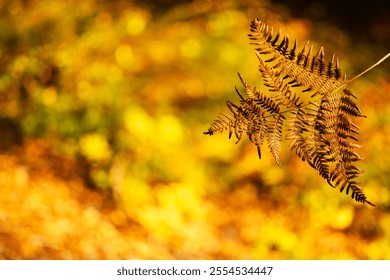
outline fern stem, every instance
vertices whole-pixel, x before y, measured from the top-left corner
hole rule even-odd
[[[390,56],[390,53],[389,53],[386,55],[377,62],[368,68],[364,71],[359,74],[351,79],[347,81],[342,85],[345,85],[351,83],[353,81],[366,73],[371,70],[375,67],[382,63],[385,60]]]

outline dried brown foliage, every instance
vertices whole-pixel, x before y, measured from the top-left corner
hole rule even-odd
[[[266,137],[269,149],[277,164],[281,166],[279,156],[283,131],[284,129],[286,134],[285,138],[290,141],[290,147],[299,157],[313,168],[333,187],[340,187],[340,193],[345,189],[347,194],[351,192],[354,199],[359,202],[366,203],[374,206],[367,198],[359,184],[356,178],[364,172],[355,163],[362,159],[356,151],[361,146],[357,144],[359,132],[359,127],[355,124],[353,119],[357,117],[365,117],[356,103],[357,96],[350,90],[346,88],[347,84],[356,78],[347,81],[340,68],[338,59],[333,55],[330,61],[326,61],[323,46],[317,53],[313,55],[313,47],[308,41],[299,52],[297,40],[291,46],[289,36],[281,37],[280,29],[275,35],[273,28],[256,18],[251,24],[249,37],[253,44],[257,46],[256,53],[259,63],[259,68],[264,84],[268,89],[269,96],[250,85],[238,74],[245,91],[245,96],[236,89],[241,104],[237,105],[227,100],[227,105],[233,116],[222,114],[211,125],[206,134],[212,135],[217,131],[221,132],[225,129],[229,131],[229,139],[234,132],[238,142],[245,133],[256,146],[261,159],[261,147]]]

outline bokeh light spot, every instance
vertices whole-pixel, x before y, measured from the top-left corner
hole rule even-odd
[[[115,57],[118,64],[123,67],[126,68],[130,67],[134,61],[134,56],[132,48],[129,45],[123,44],[119,46],[118,47],[115,52]]]
[[[198,57],[201,51],[201,45],[199,41],[194,39],[187,39],[189,40],[185,40],[180,46],[180,51],[183,56],[189,58],[194,58]]]
[[[168,144],[177,144],[183,141],[183,132],[181,124],[175,116],[171,115],[165,115],[161,117],[160,117],[158,121],[158,125],[159,135],[161,136],[161,140]]]
[[[87,134],[83,136],[82,137],[79,142],[80,148],[81,153],[87,158],[90,160],[97,161],[103,161],[108,159],[111,155],[111,150],[106,138],[103,135],[99,134]]]
[[[43,92],[42,100],[43,102],[46,106],[50,106],[54,105],[57,99],[57,93],[56,88],[52,87],[48,87],[50,88],[46,88]]]
[[[143,138],[148,135],[151,135],[154,130],[154,123],[152,119],[142,108],[133,106],[135,107],[131,107],[125,111],[124,116],[124,123],[125,127],[129,130],[129,132],[139,137],[139,138]]]
[[[137,35],[143,31],[146,25],[147,21],[147,20],[146,16],[140,13],[135,13],[137,14],[132,14],[128,20],[126,25],[127,31],[130,35]]]

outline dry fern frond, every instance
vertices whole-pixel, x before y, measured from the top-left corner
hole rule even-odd
[[[286,139],[290,141],[290,148],[295,151],[298,157],[305,161],[313,168],[333,187],[340,187],[340,192],[346,189],[346,194],[351,193],[352,198],[359,202],[366,203],[374,206],[367,198],[356,179],[364,172],[354,164],[362,159],[355,150],[362,147],[356,143],[359,133],[359,128],[352,120],[357,117],[365,117],[356,103],[357,96],[345,87],[351,82],[376,66],[389,57],[390,53],[362,73],[350,80],[346,80],[341,71],[338,59],[333,55],[330,61],[326,62],[323,46],[317,53],[313,55],[313,47],[308,41],[299,52],[297,39],[291,47],[288,34],[281,38],[280,30],[274,35],[273,29],[258,19],[251,22],[249,38],[256,47],[256,52],[259,62],[259,68],[264,84],[268,89],[268,94],[260,92],[254,87],[250,85],[238,74],[246,95],[242,95],[236,87],[236,91],[240,98],[240,105],[235,105],[232,101],[227,101],[227,106],[234,116],[222,114],[211,125],[206,134],[212,135],[216,132],[229,131],[229,139],[234,132],[238,142],[244,133],[256,146],[261,159],[261,147],[266,137],[268,143],[268,147],[277,164],[281,166],[279,156],[283,131],[286,130]],[[305,92],[310,92],[311,97],[300,98]]]

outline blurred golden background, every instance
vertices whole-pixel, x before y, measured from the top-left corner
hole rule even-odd
[[[359,17],[360,25],[348,23],[351,17],[332,20],[333,11],[317,1],[303,9],[280,1],[132,1],[1,1],[0,8],[0,259],[390,259],[390,173],[389,166],[390,100],[389,61],[384,63],[353,83],[351,88],[359,98],[359,106],[368,118],[359,120],[361,155],[365,158],[359,165],[365,172],[361,180],[367,197],[378,207],[359,204],[337,189],[332,189],[317,173],[290,151],[287,142],[283,143],[281,155],[283,169],[278,168],[266,148],[260,161],[255,148],[246,138],[236,145],[224,134],[209,137],[202,134],[220,112],[226,112],[225,100],[238,100],[234,88],[240,85],[236,73],[240,72],[250,84],[261,86],[254,49],[247,37],[251,20],[256,17],[300,40],[300,47],[309,39],[317,50],[323,45],[328,60],[335,51],[349,79],[374,63],[389,51],[389,10],[382,7],[368,22]]]

